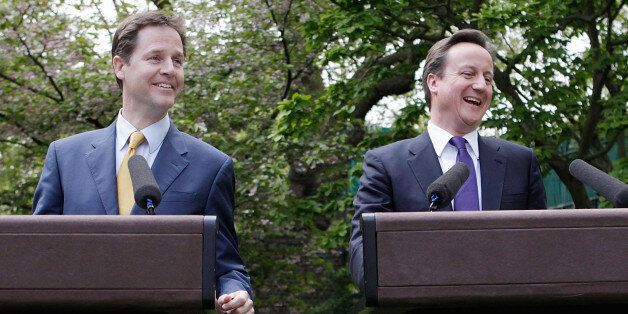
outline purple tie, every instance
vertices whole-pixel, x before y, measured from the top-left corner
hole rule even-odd
[[[466,148],[466,140],[462,137],[454,137],[448,142],[457,148],[458,152],[456,162],[461,162],[467,165],[469,169],[469,176],[467,180],[460,189],[454,199],[455,211],[475,211],[479,210],[478,190],[475,169],[473,161]]]

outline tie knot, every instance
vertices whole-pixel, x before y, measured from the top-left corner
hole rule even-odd
[[[140,131],[136,131],[132,133],[130,137],[129,147],[130,149],[134,149],[136,148],[143,142],[145,138],[143,134]]]
[[[455,136],[457,137],[452,137],[449,142],[459,150],[462,149],[466,149],[466,145],[465,145],[467,141],[463,137]]]

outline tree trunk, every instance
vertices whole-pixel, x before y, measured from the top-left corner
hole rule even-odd
[[[568,168],[569,163],[565,160],[555,155],[550,158],[549,162],[552,168],[557,174],[563,183],[565,184],[571,195],[575,206],[575,208],[591,208],[591,203],[588,198],[584,184],[570,174]]]

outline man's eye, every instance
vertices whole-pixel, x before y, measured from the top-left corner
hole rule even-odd
[[[159,56],[153,56],[148,59],[150,60],[158,61],[160,60]]]
[[[470,78],[474,76],[475,75],[471,72],[464,72],[461,74],[468,78]]]
[[[487,84],[491,84],[492,82],[492,78],[490,77],[485,77],[485,80]]]

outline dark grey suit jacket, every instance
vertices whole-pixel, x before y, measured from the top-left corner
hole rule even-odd
[[[360,180],[360,186],[354,200],[355,212],[352,222],[352,229],[350,243],[350,269],[354,282],[363,288],[363,266],[362,233],[360,229],[360,218],[363,213],[429,211],[429,206],[426,196],[427,187],[443,173],[427,131],[415,138],[407,139],[368,151],[365,155],[363,165],[364,172]],[[478,140],[480,157],[482,205],[482,210],[535,209],[546,209],[546,199],[542,178],[536,157],[531,149],[499,139],[479,136]],[[451,211],[450,205],[440,210]]]

